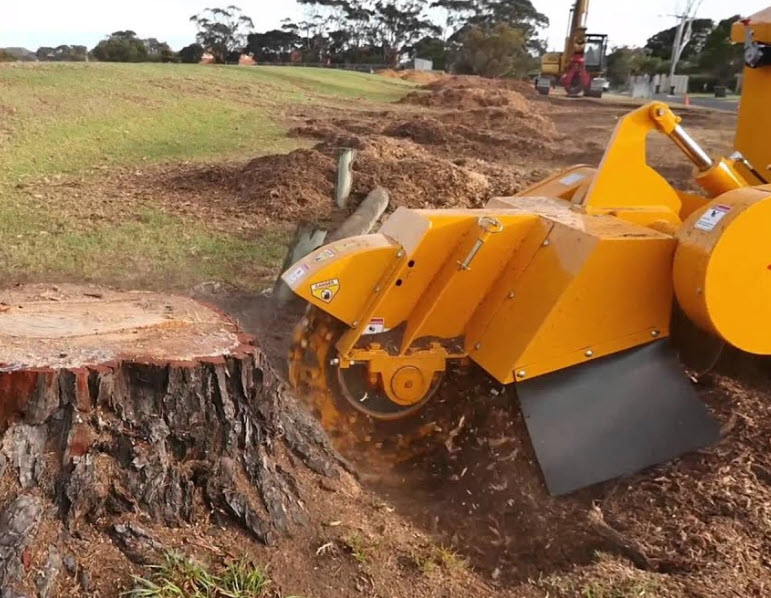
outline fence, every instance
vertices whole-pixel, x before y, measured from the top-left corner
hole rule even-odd
[[[297,62],[257,62],[261,66],[277,66],[300,67],[304,67],[323,68],[345,70],[370,73],[380,70],[393,68],[393,65],[381,64],[337,63],[319,63]]]
[[[688,87],[689,77],[686,75],[675,75],[671,78],[667,75],[657,75],[652,76],[648,75],[633,76],[630,80],[630,85],[633,97],[638,98],[650,98],[657,94],[666,94],[683,95],[688,92]]]

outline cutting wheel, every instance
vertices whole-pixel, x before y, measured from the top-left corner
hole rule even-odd
[[[396,370],[385,381],[382,374],[370,372],[367,363],[358,363],[345,368],[338,367],[334,344],[344,329],[344,325],[316,308],[311,308],[297,327],[289,357],[289,373],[292,384],[316,411],[326,429],[331,431],[344,430],[352,427],[357,415],[366,415],[368,420],[390,421],[405,417],[420,409],[437,391],[443,378],[442,372],[427,377],[419,368],[408,365]],[[390,385],[387,393],[385,384]]]
[[[418,410],[436,393],[444,376],[438,372],[428,381],[420,370],[412,366],[405,366],[395,372],[389,381],[384,380],[381,374],[370,374],[367,364],[357,364],[347,368],[331,367],[335,372],[340,394],[349,404],[357,410],[373,418],[380,420],[392,420],[407,416]],[[390,398],[384,387],[388,383],[391,388]]]

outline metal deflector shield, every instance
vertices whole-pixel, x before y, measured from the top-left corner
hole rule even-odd
[[[551,495],[561,495],[610,479],[630,474],[718,442],[721,428],[696,395],[691,383],[685,375],[669,342],[664,340],[517,384],[517,393],[529,433]]]

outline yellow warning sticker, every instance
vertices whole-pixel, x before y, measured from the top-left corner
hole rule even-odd
[[[340,284],[339,279],[332,279],[311,285],[311,294],[316,298],[326,303],[331,303],[339,291],[340,289]]]

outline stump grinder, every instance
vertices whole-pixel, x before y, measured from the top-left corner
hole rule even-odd
[[[771,121],[766,107],[771,95],[771,17],[771,9],[737,25],[733,35],[747,44],[748,63],[735,155],[713,160],[680,125],[680,120],[665,103],[654,102],[628,113],[618,123],[599,167],[575,166],[509,197],[493,198],[483,209],[396,210],[375,234],[345,239],[319,249],[285,272],[282,279],[311,306],[297,330],[290,358],[290,379],[297,388],[324,392],[330,399],[319,409],[327,425],[349,409],[380,421],[413,415],[437,392],[449,362],[478,366],[502,385],[514,385],[533,446],[550,492],[557,495],[640,470],[716,442],[720,427],[697,396],[681,365],[670,331],[675,305],[702,331],[747,353],[771,356],[771,186],[765,178],[771,159]],[[679,191],[646,163],[646,138],[651,131],[667,135],[694,166],[694,177],[704,195]]]

